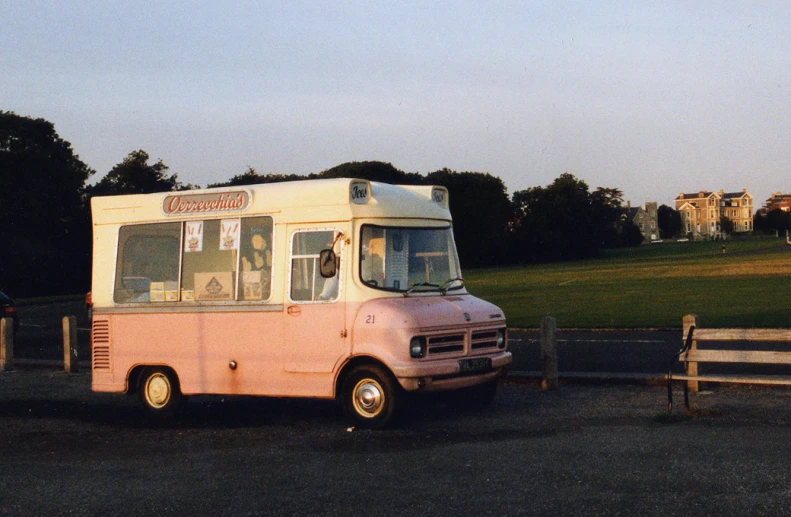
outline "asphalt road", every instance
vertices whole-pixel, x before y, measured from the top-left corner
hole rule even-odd
[[[117,395],[90,393],[88,372],[71,375],[50,369],[28,367],[0,374],[0,515],[678,515],[783,515],[791,513],[789,389],[722,388],[693,397],[697,410],[667,418],[664,386],[613,384],[568,384],[553,392],[542,392],[536,383],[505,381],[491,407],[479,413],[454,412],[439,399],[419,399],[395,429],[374,431],[351,429],[334,403],[322,401],[207,397],[191,398],[185,413],[166,425],[146,421],[133,398]]]

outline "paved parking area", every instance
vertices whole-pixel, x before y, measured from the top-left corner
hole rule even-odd
[[[667,418],[664,386],[611,384],[568,384],[553,392],[542,392],[535,382],[506,381],[490,409],[475,413],[457,413],[438,400],[419,400],[395,429],[373,432],[351,428],[334,403],[327,401],[208,397],[192,398],[185,413],[169,423],[157,424],[144,419],[133,398],[89,392],[89,373],[70,375],[50,369],[26,368],[0,374],[0,515],[437,515],[781,515],[791,513],[791,487],[787,459],[791,453],[789,389],[718,388],[692,397],[696,410]]]

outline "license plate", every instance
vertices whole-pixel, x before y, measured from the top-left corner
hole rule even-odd
[[[491,358],[485,357],[477,358],[464,359],[459,361],[460,372],[463,373],[477,372],[486,371],[491,369]]]

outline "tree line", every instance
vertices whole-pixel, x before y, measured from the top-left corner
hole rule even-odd
[[[71,144],[58,136],[51,122],[0,111],[0,288],[17,297],[86,292],[90,287],[91,249],[90,198],[94,196],[160,192],[195,189],[196,185],[181,182],[162,160],[153,161],[144,150],[134,150],[95,184],[87,184],[95,172],[74,153]],[[448,188],[456,241],[462,266],[466,268],[593,257],[603,248],[636,245],[643,239],[638,229],[622,216],[622,192],[615,188],[590,188],[585,182],[568,173],[562,174],[549,185],[539,186],[516,192],[510,198],[502,180],[488,173],[455,171],[443,169],[425,174],[403,172],[389,163],[372,161],[345,163],[318,173],[302,175],[260,174],[251,167],[227,181],[208,185],[214,187],[326,178],[352,177],[397,184],[437,184]]]

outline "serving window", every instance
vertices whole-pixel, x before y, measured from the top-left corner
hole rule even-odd
[[[123,226],[119,233],[114,300],[118,303],[263,301],[269,299],[271,294],[273,221],[271,217],[254,217],[135,225]]]
[[[114,295],[114,301],[118,303],[129,303],[159,301],[165,301],[165,290],[168,286],[175,292],[179,275],[179,248],[181,228],[181,223],[164,223],[121,227],[119,232],[117,262]]]

